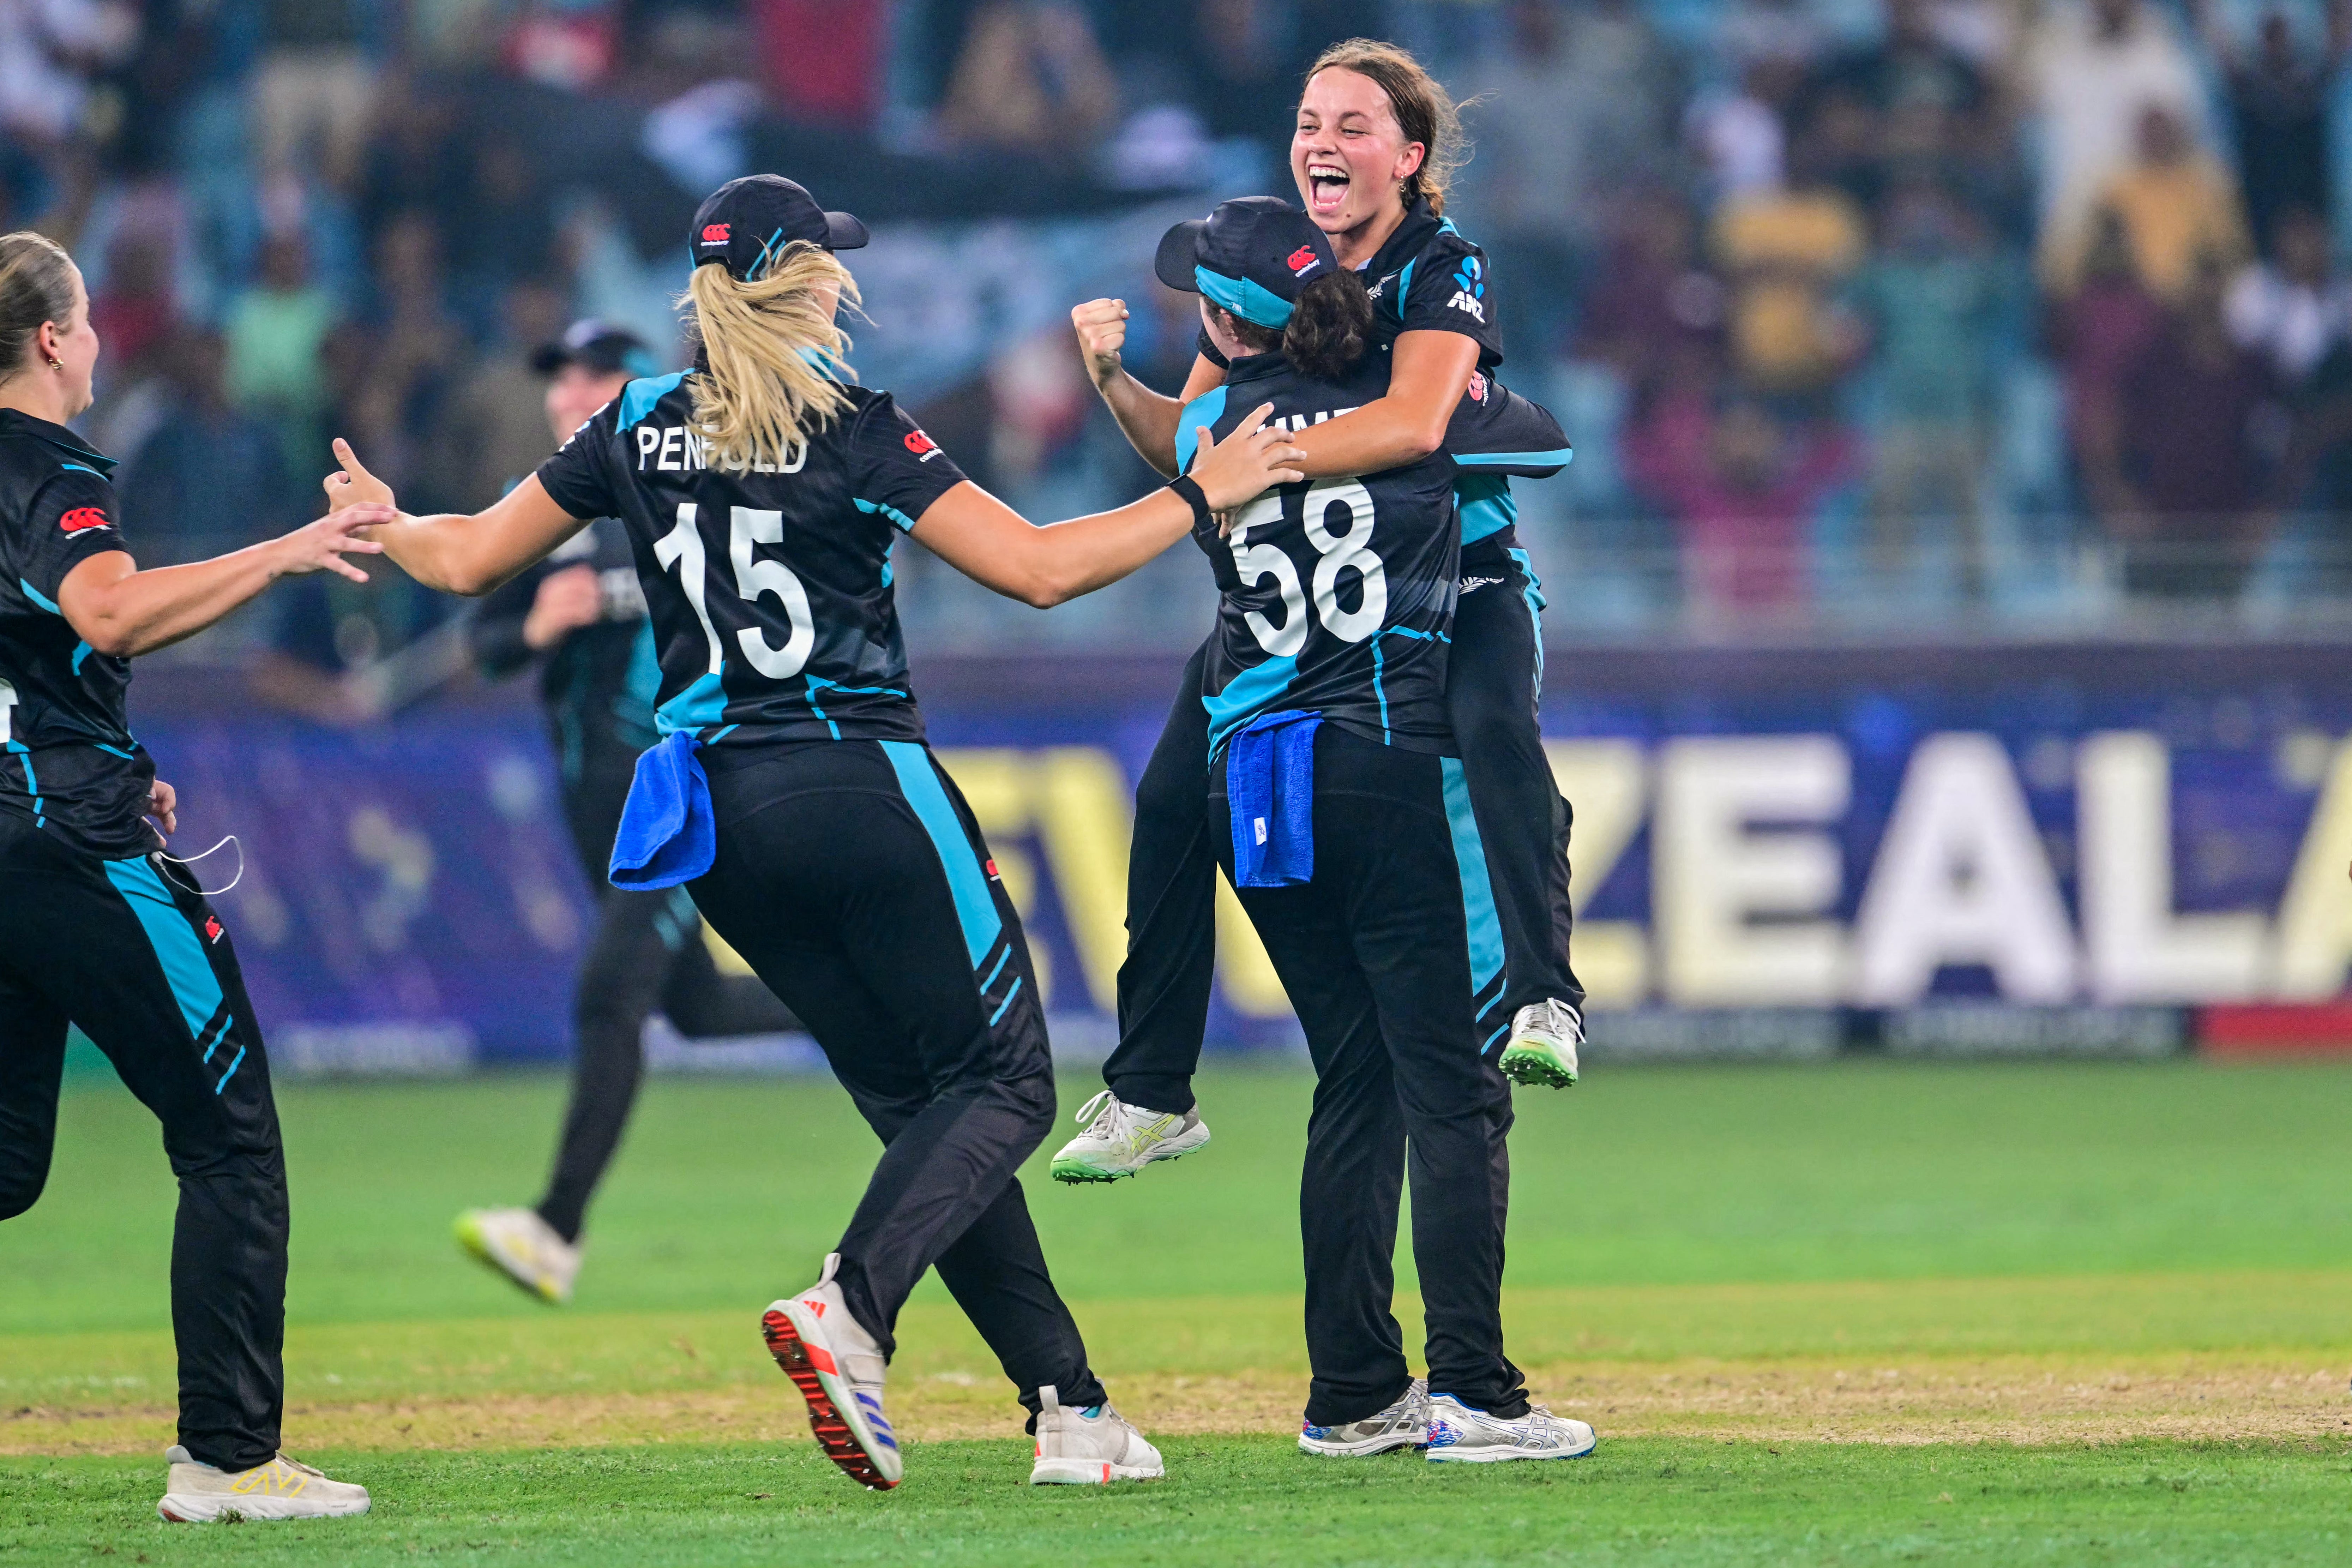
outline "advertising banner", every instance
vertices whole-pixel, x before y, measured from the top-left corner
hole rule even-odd
[[[1554,770],[1574,809],[1575,964],[1591,993],[1594,1055],[2092,1054],[2318,1048],[2352,1037],[2352,1015],[2339,1005],[2352,956],[2352,685],[2334,647],[2062,646],[2047,647],[1553,652],[1542,711]],[[362,731],[180,700],[134,710],[141,732],[184,797],[180,853],[235,832],[240,842],[196,865],[208,888],[244,875],[220,900],[278,1058],[291,1070],[443,1070],[472,1062],[556,1058],[568,1048],[568,988],[590,921],[590,888],[555,809],[555,776],[535,710],[505,693],[432,707]],[[1029,928],[1059,1050],[1097,1056],[1112,1042],[1132,790],[1173,698],[1174,661],[1057,658],[918,661],[934,743],[970,799]],[[1215,1048],[1296,1045],[1287,1003],[1229,891],[1222,893]]]

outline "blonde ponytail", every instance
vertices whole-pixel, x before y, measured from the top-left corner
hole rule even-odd
[[[689,329],[703,343],[708,372],[689,378],[694,418],[709,446],[710,467],[733,469],[784,464],[790,450],[829,424],[848,405],[839,380],[852,377],[844,359],[851,344],[827,307],[828,284],[837,285],[839,303],[855,308],[860,299],[855,279],[831,252],[796,241],[756,279],[740,283],[719,262],[705,263],[692,271],[685,299],[694,306]]]

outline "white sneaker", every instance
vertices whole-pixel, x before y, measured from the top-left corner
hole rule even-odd
[[[1082,1410],[1061,1405],[1054,1384],[1040,1388],[1041,1409],[1036,1425],[1035,1456],[1029,1484],[1104,1484],[1111,1481],[1160,1479],[1165,1475],[1161,1454],[1108,1403]]]
[[[499,1271],[529,1292],[554,1305],[570,1300],[582,1258],[580,1247],[564,1241],[533,1209],[516,1207],[468,1210],[459,1215],[455,1226],[456,1237],[467,1253]]]
[[[226,1520],[271,1521],[359,1515],[370,1511],[370,1493],[362,1486],[332,1480],[315,1468],[279,1453],[265,1464],[234,1474],[194,1460],[185,1447],[174,1445],[165,1454],[170,1465],[167,1490],[156,1507],[162,1520],[172,1522],[210,1522]]]
[[[1497,1065],[1504,1076],[1517,1083],[1553,1087],[1574,1087],[1579,1079],[1578,1048],[1584,1040],[1581,1016],[1577,1009],[1557,999],[1549,999],[1522,1007],[1516,1016],[1510,1038]]]
[[[1177,1159],[1207,1144],[1212,1137],[1196,1109],[1181,1115],[1127,1105],[1107,1088],[1087,1101],[1076,1117],[1087,1129],[1055,1153],[1049,1171],[1054,1179],[1065,1183],[1104,1183],[1132,1176],[1151,1162]]]
[[[850,1315],[835,1277],[840,1261],[838,1253],[828,1255],[819,1283],[796,1296],[773,1302],[763,1316],[763,1331],[769,1351],[807,1402],[813,1432],[827,1457],[854,1479],[874,1490],[894,1489],[903,1477],[903,1460],[882,1404],[887,1366],[877,1340]]]
[[[1428,1401],[1427,1458],[1433,1461],[1492,1462],[1524,1459],[1554,1459],[1581,1458],[1592,1452],[1598,1443],[1592,1426],[1578,1419],[1556,1416],[1541,1407],[1532,1406],[1527,1415],[1511,1421],[1467,1407],[1450,1394],[1437,1394]]]
[[[1425,1380],[1415,1378],[1398,1400],[1374,1415],[1339,1426],[1320,1426],[1303,1423],[1297,1447],[1306,1453],[1335,1457],[1362,1457],[1427,1443],[1427,1385]]]

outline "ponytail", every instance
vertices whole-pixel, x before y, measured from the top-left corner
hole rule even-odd
[[[1282,352],[1292,366],[1302,374],[1318,380],[1337,380],[1348,374],[1363,355],[1369,344],[1374,316],[1373,306],[1360,274],[1341,268],[1307,284],[1297,300],[1281,342]]]
[[[828,282],[838,284],[840,302],[854,308],[860,299],[854,279],[832,253],[814,245],[795,241],[756,279],[740,282],[719,262],[698,265],[690,275],[687,297],[694,308],[690,329],[702,343],[709,373],[691,378],[693,417],[710,450],[711,467],[736,469],[787,460],[789,449],[825,426],[849,405],[838,379],[825,367],[837,366],[850,345],[819,291]]]

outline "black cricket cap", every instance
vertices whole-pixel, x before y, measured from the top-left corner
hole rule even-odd
[[[576,364],[603,374],[625,373],[633,376],[658,375],[660,367],[652,351],[641,337],[625,328],[591,318],[573,322],[557,341],[538,346],[530,356],[530,368],[541,375],[551,375],[567,364]]]
[[[1202,294],[1241,319],[1275,330],[1287,325],[1295,300],[1307,284],[1339,270],[1328,238],[1297,206],[1275,196],[1252,196],[1223,202],[1207,218],[1180,222],[1161,238],[1155,260],[1155,276],[1171,289]]]
[[[793,241],[806,242],[829,251],[863,247],[870,238],[866,226],[851,214],[824,211],[803,187],[777,174],[747,175],[727,183],[707,197],[695,214],[689,232],[689,253],[693,265],[722,260],[735,279],[751,281]]]

